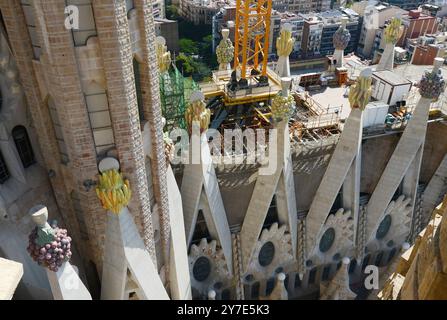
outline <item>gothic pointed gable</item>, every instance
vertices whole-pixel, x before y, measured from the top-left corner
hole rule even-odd
[[[206,136],[202,136],[200,142],[201,147],[200,156],[200,162],[197,164],[186,164],[182,184],[182,197],[185,221],[185,227],[188,244],[190,244],[193,236],[198,214],[201,207],[210,232],[218,242],[222,248],[228,268],[231,273],[232,267],[232,244],[231,235],[226,214],[221,195]]]
[[[401,192],[407,197],[411,199],[410,207],[414,208],[416,195],[419,179],[419,175],[426,132],[430,106],[432,101],[437,98],[444,89],[444,82],[438,71],[439,67],[444,63],[442,59],[436,58],[434,70],[424,76],[420,84],[420,89],[421,97],[416,106],[412,116],[407,125],[372,195],[367,206],[367,238],[371,238],[381,222],[385,212],[400,185],[402,184]]]
[[[256,183],[242,227],[241,232],[242,257],[244,270],[246,270],[254,256],[254,251],[263,227],[272,200],[276,195],[276,203],[278,211],[278,222],[282,225],[286,227],[291,236],[292,248],[294,254],[296,252],[297,230],[296,202],[290,149],[287,123],[284,122],[278,126],[277,166],[275,172],[271,175],[258,175]]]

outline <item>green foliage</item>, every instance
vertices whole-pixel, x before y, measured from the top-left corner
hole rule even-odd
[[[175,20],[179,19],[178,8],[174,5],[167,5],[165,9],[166,17],[166,18],[171,20]]]
[[[179,44],[180,52],[176,59],[176,64],[179,70],[186,76],[190,76],[196,81],[202,81],[206,77],[211,77],[211,69],[216,69],[218,65],[216,55],[212,53],[212,44],[213,40],[212,35],[212,29],[211,25],[196,25],[181,18],[178,14],[178,9],[175,5],[166,6],[166,12],[167,18],[177,20],[179,27]],[[192,56],[198,56],[193,58]]]
[[[211,70],[206,64],[199,60],[193,58],[193,57],[180,53],[176,58],[176,65],[178,69],[182,72],[184,76],[188,77],[190,76],[196,81],[203,81],[204,77],[209,77],[211,74]]]
[[[199,54],[200,49],[200,45],[196,42],[190,39],[183,38],[179,40],[179,44],[180,52],[190,55],[194,55]]]
[[[194,71],[193,62],[193,58],[189,56],[187,56],[183,53],[180,53],[176,58],[176,65],[179,70],[183,72],[185,76],[191,75]]]

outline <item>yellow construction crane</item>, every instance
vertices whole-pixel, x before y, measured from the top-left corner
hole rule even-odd
[[[267,72],[267,68],[269,39],[272,5],[272,0],[237,0],[236,5],[235,45],[234,70],[241,69],[241,78],[245,79],[252,76],[261,75],[265,76]]]

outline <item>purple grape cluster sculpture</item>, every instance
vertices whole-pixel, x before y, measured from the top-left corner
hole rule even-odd
[[[350,34],[349,30],[343,27],[341,27],[334,33],[333,40],[333,44],[335,49],[342,50],[346,49],[348,45],[351,38],[351,34]]]
[[[445,89],[445,80],[444,80],[440,70],[435,70],[431,72],[426,71],[421,80],[419,84],[420,93],[422,97],[430,99],[437,100],[440,95]]]
[[[27,249],[31,257],[40,265],[47,268],[56,273],[65,262],[69,261],[72,255],[71,248],[71,243],[72,239],[67,234],[67,230],[59,228],[54,223],[51,230],[43,230],[39,227],[35,227],[29,236],[29,245]]]

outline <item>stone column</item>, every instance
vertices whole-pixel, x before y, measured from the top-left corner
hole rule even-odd
[[[107,222],[102,279],[101,298],[105,300],[118,300],[127,299],[129,291],[136,292],[138,297],[143,300],[162,299],[168,299],[169,297],[160,278],[155,264],[152,260],[140,236],[134,221],[127,207],[131,197],[131,191],[129,181],[124,179],[119,171],[119,162],[113,158],[105,158],[100,162],[99,167],[101,174],[96,191],[102,205],[107,211]]]
[[[142,230],[144,242],[154,261],[156,261],[149,194],[147,180],[141,130],[139,119],[133,64],[133,60],[130,35],[127,15],[126,4],[124,0],[115,1],[111,0],[98,0],[93,2],[93,7],[100,46],[103,54],[103,60],[110,111],[117,153],[123,173],[127,176],[134,187],[134,196],[129,206],[131,212]]]
[[[403,182],[403,195],[411,205],[411,211],[413,211],[415,202],[423,149],[427,128],[427,124],[431,102],[436,101],[445,88],[445,82],[439,69],[443,62],[443,58],[435,58],[434,66],[431,72],[426,72],[419,84],[419,90],[421,97],[414,109],[412,117],[409,121],[386,167],[383,172],[369,201],[367,209],[367,239],[374,241],[375,237],[375,233],[399,185]],[[409,222],[413,223],[412,214],[405,218],[405,222]],[[408,227],[401,224],[399,227]]]
[[[335,49],[334,54],[333,56],[336,61],[336,67],[339,67],[337,68],[343,67],[344,51],[348,45],[351,38],[350,32],[349,31],[346,27],[347,22],[349,18],[343,17],[341,20],[341,24],[339,28],[334,34],[333,38],[333,42]]]
[[[291,115],[295,107],[295,101],[293,96],[289,92],[291,78],[281,78],[282,89],[272,100],[272,113],[274,124],[274,130],[269,131],[269,157],[267,165],[268,169],[264,165],[259,169],[259,173],[243,223],[240,234],[241,240],[242,262],[243,272],[247,271],[254,254],[255,248],[262,230],[271,202],[275,194],[277,194],[278,219],[281,226],[286,226],[291,236],[292,249],[294,258],[296,256],[297,240],[297,224],[296,205],[291,155],[289,146],[290,142],[288,122]]]
[[[151,131],[151,140],[152,156],[151,161],[152,179],[155,199],[158,205],[158,211],[152,214],[159,214],[161,240],[163,253],[163,263],[167,266],[169,262],[170,238],[170,223],[168,197],[168,192],[166,180],[167,178],[166,174],[167,166],[164,151],[162,115],[161,106],[159,82],[159,71],[157,65],[154,20],[152,12],[152,1],[146,0],[134,1],[137,12],[137,16],[140,32],[140,43],[142,51],[142,62],[141,85],[143,98],[144,112],[144,118],[149,124],[149,128]]]
[[[343,209],[352,210],[353,218],[357,221],[358,217],[358,213],[360,174],[360,157],[362,138],[362,113],[369,101],[371,94],[371,81],[372,69],[366,68],[359,76],[355,85],[351,86],[349,96],[350,105],[352,110],[346,121],[344,128],[312,203],[306,218],[306,227],[307,249],[310,254],[318,250],[317,241],[317,237],[320,233],[329,214],[339,192],[342,187],[347,193],[343,198]]]
[[[185,166],[181,189],[185,221],[185,225],[187,244],[189,246],[193,235],[200,204],[204,207],[203,213],[211,236],[214,240],[218,241],[224,253],[226,264],[231,275],[233,271],[232,264],[232,246],[231,235],[225,210],[207,139],[205,132],[208,128],[210,121],[210,110],[206,108],[203,92],[197,91],[191,94],[191,101],[186,111],[185,116],[186,121],[191,136],[189,148],[189,162]]]
[[[276,73],[281,77],[290,77],[290,67],[289,56],[292,52],[295,40],[291,35],[292,25],[287,23],[282,26],[280,35],[277,40],[276,43],[277,52],[279,56],[278,61],[276,67]]]
[[[403,31],[403,27],[401,25],[401,20],[398,18],[393,18],[390,23],[386,28],[384,33],[385,41],[386,45],[377,67],[375,71],[388,70],[393,70],[394,62],[394,52],[395,46],[397,42],[401,36]]]

